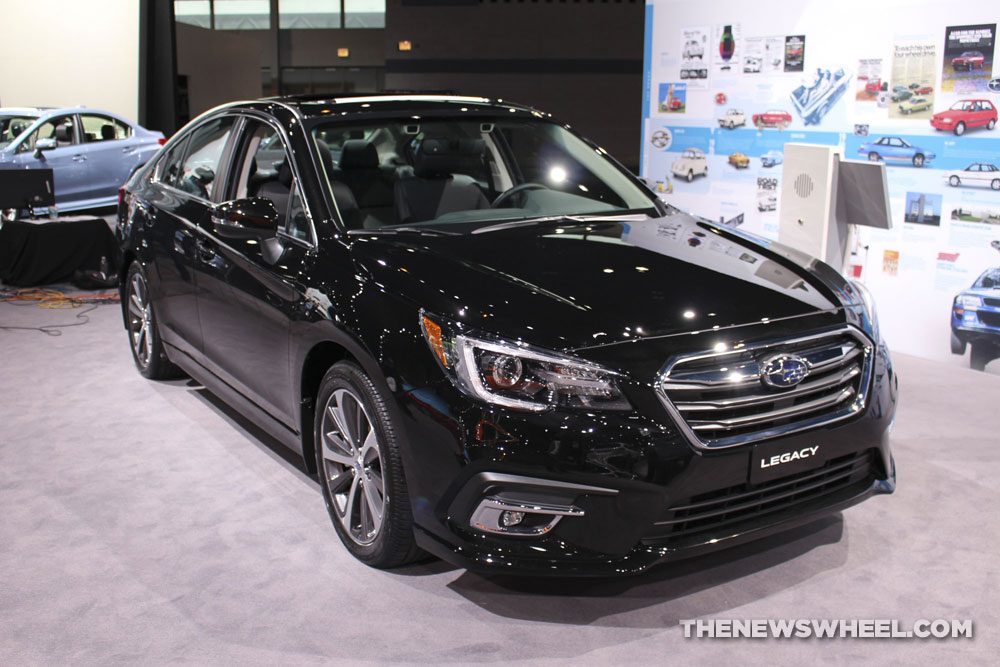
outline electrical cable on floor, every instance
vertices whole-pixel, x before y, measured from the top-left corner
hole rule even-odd
[[[61,329],[84,325],[90,321],[88,314],[101,305],[119,302],[119,293],[112,291],[69,295],[59,290],[39,288],[30,289],[0,289],[0,303],[8,303],[19,306],[32,305],[46,309],[72,309],[84,307],[84,309],[75,315],[75,322],[37,326],[13,326],[0,324],[0,330],[23,330],[38,331],[50,336],[62,336]]]

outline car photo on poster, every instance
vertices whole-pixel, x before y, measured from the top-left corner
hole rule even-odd
[[[750,158],[745,154],[741,152],[734,152],[728,156],[728,164],[739,170],[748,168],[750,164]]]
[[[769,150],[760,156],[762,167],[771,168],[783,163],[783,153],[776,150]]]
[[[871,161],[882,161],[896,163],[904,163],[920,168],[935,158],[936,154],[914,145],[899,137],[889,136],[882,137],[875,141],[861,144],[857,151],[858,155],[866,157]]]
[[[696,176],[707,176],[708,170],[707,158],[703,152],[699,149],[693,148],[682,150],[681,156],[674,161],[671,167],[671,172],[675,177],[684,179],[689,183],[693,181]]]
[[[753,114],[752,118],[752,122],[755,127],[759,129],[773,129],[784,130],[792,123],[792,117],[789,112],[782,110],[769,110],[762,113]]]
[[[931,110],[933,103],[931,99],[926,97],[912,97],[898,104],[898,108],[901,114],[908,115]]]
[[[998,110],[990,100],[984,99],[964,99],[955,103],[946,111],[934,114],[930,120],[930,124],[937,130],[950,131],[959,137],[968,129],[984,127],[988,130],[993,130],[996,126],[998,118]]]
[[[948,172],[946,177],[948,184],[953,187],[970,186],[987,187],[995,191],[1000,191],[1000,168],[990,163],[972,163],[962,170]]]
[[[983,371],[988,363],[994,359],[1000,357],[1000,266],[987,270],[967,289],[955,296],[951,312],[951,352],[956,355],[964,355],[968,346],[971,346],[970,367],[975,370]]]
[[[775,211],[777,207],[777,197],[774,191],[759,191],[757,194],[757,210],[760,212],[766,212]]]
[[[732,129],[746,125],[746,117],[743,111],[736,109],[728,109],[724,115],[718,119],[718,123],[721,128]]]
[[[851,73],[842,68],[835,71],[819,68],[814,75],[813,80],[798,87],[791,94],[791,98],[794,108],[806,126],[819,124],[837,101],[844,95],[850,84]]]

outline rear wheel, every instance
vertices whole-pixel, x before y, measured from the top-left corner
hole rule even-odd
[[[1000,179],[994,179],[991,183],[991,188],[996,191],[1000,191]]]
[[[357,559],[375,568],[392,568],[416,560],[421,553],[415,544],[412,514],[398,445],[385,402],[371,381],[361,368],[351,362],[339,362],[328,371],[322,381],[317,399],[314,431],[318,474],[329,515],[342,542]]]
[[[953,187],[958,187],[960,184],[960,180],[958,176],[952,175],[949,179],[949,184]]]
[[[127,275],[125,289],[125,308],[127,316],[127,325],[131,350],[136,367],[144,377],[154,380],[171,379],[182,375],[181,371],[167,358],[158,330],[158,326],[146,279],[141,265],[137,262],[132,262]]]
[[[996,119],[992,119],[988,122],[987,127],[988,130],[992,130],[994,129],[996,125]]]
[[[922,154],[918,154],[913,157],[912,163],[914,167],[923,167],[926,158]]]
[[[868,154],[868,159],[873,162],[877,162],[881,159],[878,153],[874,151],[873,151]]]

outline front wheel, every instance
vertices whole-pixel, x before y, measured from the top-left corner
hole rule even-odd
[[[958,176],[953,175],[949,177],[949,184],[953,187],[958,187],[960,184],[960,180]]]
[[[136,260],[129,268],[124,292],[128,334],[134,363],[141,374],[148,379],[157,380],[176,378],[181,375],[180,370],[170,362],[166,355],[160,336],[147,281],[141,265]]]
[[[979,371],[985,371],[985,367],[992,359],[992,348],[986,344],[982,343],[973,343],[971,347],[970,360],[970,368]]]
[[[412,514],[399,448],[385,401],[368,376],[355,363],[339,362],[329,369],[321,383],[314,422],[314,436],[318,475],[328,512],[341,541],[358,560],[377,568],[392,568],[414,561],[421,553],[415,544]]]
[[[689,170],[686,179],[689,183],[693,181],[694,177],[694,175],[693,170]]]
[[[959,355],[964,355],[966,351],[967,343],[961,339],[952,331],[950,339],[950,346],[952,354]]]
[[[956,136],[960,136],[964,134],[966,128],[965,123],[960,121],[961,122],[957,123],[954,129],[954,133]]]
[[[923,167],[925,160],[924,156],[922,154],[918,154],[913,157],[912,162],[913,166],[918,168]]]
[[[868,160],[874,162],[878,162],[880,159],[879,153],[873,151],[868,154]]]

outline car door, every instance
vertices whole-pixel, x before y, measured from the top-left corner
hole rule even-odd
[[[199,292],[199,311],[203,329],[205,353],[215,373],[275,418],[291,426],[296,424],[297,407],[289,362],[289,337],[292,318],[299,312],[303,288],[297,279],[305,262],[312,257],[313,235],[312,225],[298,186],[297,171],[290,158],[287,136],[269,118],[247,117],[234,153],[227,193],[229,199],[265,198],[271,201],[279,213],[279,233],[276,238],[260,241],[223,238],[211,233],[210,245],[202,259],[205,279]]]
[[[202,231],[211,225],[215,179],[236,121],[236,116],[213,116],[186,132],[181,141],[171,144],[152,170],[155,176],[151,194],[148,198],[154,223],[149,233],[154,257],[154,271],[150,279],[164,341],[180,349],[200,363],[204,363],[202,327],[199,315],[197,295],[205,279],[205,238]]]
[[[76,118],[74,114],[64,114],[45,119],[27,136],[15,150],[13,161],[18,167],[29,168],[49,168],[53,170],[54,187],[57,206],[74,204],[83,198],[82,193],[85,187],[85,158],[79,153],[79,144],[76,129]],[[38,139],[56,139],[56,148],[36,153],[35,146]]]
[[[81,135],[80,153],[86,157],[85,165],[86,169],[85,187],[81,197],[85,199],[114,199],[118,189],[125,181],[136,163],[135,147],[128,142],[132,128],[122,122],[107,115],[90,113],[82,113],[78,115]]]

